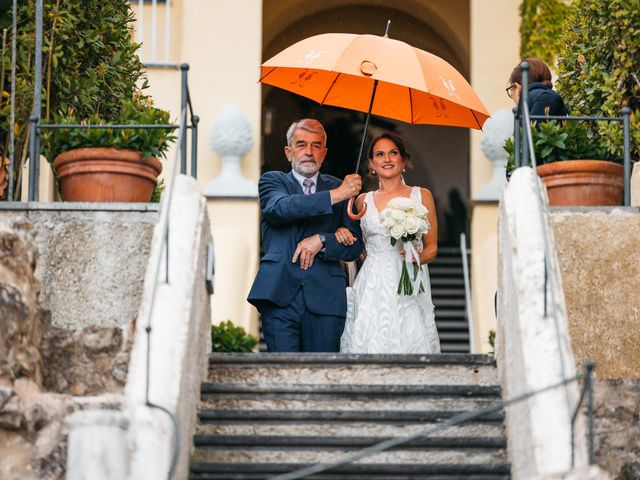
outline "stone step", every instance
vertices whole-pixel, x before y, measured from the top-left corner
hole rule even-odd
[[[463,269],[461,265],[459,266],[450,264],[436,265],[430,264],[428,268],[430,278],[440,277],[463,278]]]
[[[204,383],[201,387],[202,409],[222,409],[279,410],[358,410],[362,409],[383,410],[473,410],[489,406],[500,398],[500,388],[496,386],[482,386],[420,385],[414,386],[398,385],[300,385],[280,384]]]
[[[357,450],[359,448],[346,446],[340,447],[287,447],[279,448],[238,446],[238,447],[222,446],[218,447],[201,447],[196,449],[192,456],[192,462],[197,463],[313,463],[330,463],[342,460],[344,456]],[[456,448],[452,449],[444,448],[417,447],[408,449],[389,450],[371,455],[366,458],[366,463],[373,464],[406,463],[423,464],[421,463],[440,464],[503,464],[507,462],[507,455],[503,449],[487,448]]]
[[[208,381],[217,383],[242,382],[257,384],[269,383],[280,384],[295,384],[418,385],[479,385],[488,386],[498,384],[494,358],[484,355],[465,355],[453,354],[431,355],[371,355],[322,353],[310,354],[291,353],[231,354],[214,353],[209,356],[210,365]],[[458,336],[454,334],[448,334],[457,340]]]
[[[396,423],[400,422],[404,423],[415,422],[423,423],[440,421],[448,419],[464,412],[451,410],[444,411],[432,410],[258,410],[250,411],[239,409],[211,409],[199,411],[198,418],[201,423],[228,421],[280,422],[291,421],[305,421],[309,422],[334,421]],[[486,414],[473,422],[502,422],[505,414],[501,411]]]
[[[468,332],[468,326],[466,321],[458,320],[437,320],[436,323],[439,332],[442,333],[446,331],[459,331]]]
[[[396,437],[366,436],[328,436],[288,435],[284,436],[272,435],[259,436],[253,435],[194,435],[194,447],[235,447],[239,446],[252,447],[291,447],[295,448],[312,447],[365,448]],[[506,437],[487,438],[483,437],[453,437],[429,436],[410,441],[396,448],[398,449],[423,448],[446,449],[506,449]]]
[[[433,299],[436,309],[441,308],[453,308],[461,310],[464,313],[466,305],[466,301],[464,297],[460,298],[442,297],[435,297],[434,295]]]
[[[460,288],[445,288],[447,287],[442,288],[432,285],[432,298],[436,299],[439,298],[452,297],[464,299],[465,297],[465,292],[464,287]]]
[[[460,353],[462,354],[469,353],[469,343],[467,342],[457,343],[441,342],[441,351],[448,353]]]
[[[300,410],[332,410],[341,411],[367,409],[377,410],[420,411],[459,411],[479,409],[491,405],[493,401],[486,399],[427,398],[422,400],[419,396],[409,398],[405,397],[400,400],[390,397],[377,399],[371,398],[324,398],[318,399],[316,395],[302,395],[274,396],[270,398],[247,398],[247,394],[242,396],[213,394],[215,395],[202,395],[202,410],[234,409],[239,410]]]
[[[357,463],[337,467],[328,472],[317,474],[307,477],[311,480],[460,480],[509,480],[510,464],[469,464],[463,465],[441,464],[436,465],[423,463],[403,464],[390,464],[384,465],[365,463]],[[261,464],[251,463],[215,464],[197,463],[191,465],[191,480],[263,480],[273,475],[286,473],[310,466],[310,464]]]
[[[451,265],[462,266],[462,258],[460,254],[457,255],[443,256],[438,255],[433,261],[429,263],[429,267],[434,266],[447,265]]]
[[[458,277],[437,277],[431,278],[431,285],[432,289],[446,287],[457,287],[464,288],[464,280],[462,276]],[[433,289],[432,291],[432,297],[433,295]]]
[[[254,435],[259,436],[274,435],[279,436],[286,435],[301,436],[305,435],[328,436],[339,436],[348,437],[365,435],[382,437],[411,435],[423,431],[433,425],[428,423],[414,424],[401,422],[387,423],[339,420],[317,422],[305,421],[276,421],[257,423],[252,420],[221,420],[202,423],[197,426],[197,433],[203,435]],[[504,426],[496,422],[489,422],[481,423],[477,422],[443,428],[437,432],[437,436],[458,437],[500,437],[504,435]]]

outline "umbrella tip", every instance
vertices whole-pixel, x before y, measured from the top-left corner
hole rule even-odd
[[[385,31],[384,37],[387,37],[388,39],[388,35],[389,33],[391,20],[389,19],[388,19]]]

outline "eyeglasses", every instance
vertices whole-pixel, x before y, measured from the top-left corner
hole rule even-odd
[[[506,92],[509,97],[509,98],[513,98],[513,90],[516,86],[515,82],[508,87],[506,88]]]

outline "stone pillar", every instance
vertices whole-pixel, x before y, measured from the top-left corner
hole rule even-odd
[[[121,411],[111,410],[88,410],[75,412],[66,419],[70,430],[68,442],[67,469],[66,480],[75,480],[98,479],[103,480],[121,480],[127,478],[127,469],[128,459],[126,437],[127,421]]]
[[[210,138],[210,146],[222,159],[221,175],[209,182],[204,192],[207,199],[215,250],[215,270],[214,293],[212,300],[212,323],[230,320],[254,335],[258,336],[257,311],[247,302],[246,298],[257,270],[259,247],[259,215],[258,190],[255,182],[247,179],[243,176],[241,167],[242,159],[251,149],[254,143],[250,121],[236,105],[228,105],[216,116]]]

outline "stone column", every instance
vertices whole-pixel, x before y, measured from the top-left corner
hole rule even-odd
[[[127,478],[127,454],[126,431],[128,423],[121,411],[111,410],[87,410],[75,412],[67,418],[69,430],[66,480],[75,480],[97,479],[104,480],[121,480]]]
[[[259,247],[259,227],[260,215],[257,184],[243,176],[241,167],[242,159],[251,149],[254,142],[250,122],[238,106],[228,104],[215,118],[209,144],[214,152],[218,154],[222,161],[221,174],[207,184],[204,193],[207,199],[215,250],[215,270],[214,293],[212,300],[212,321],[216,324],[229,319],[254,335],[258,336],[257,311],[245,300],[257,270]]]

